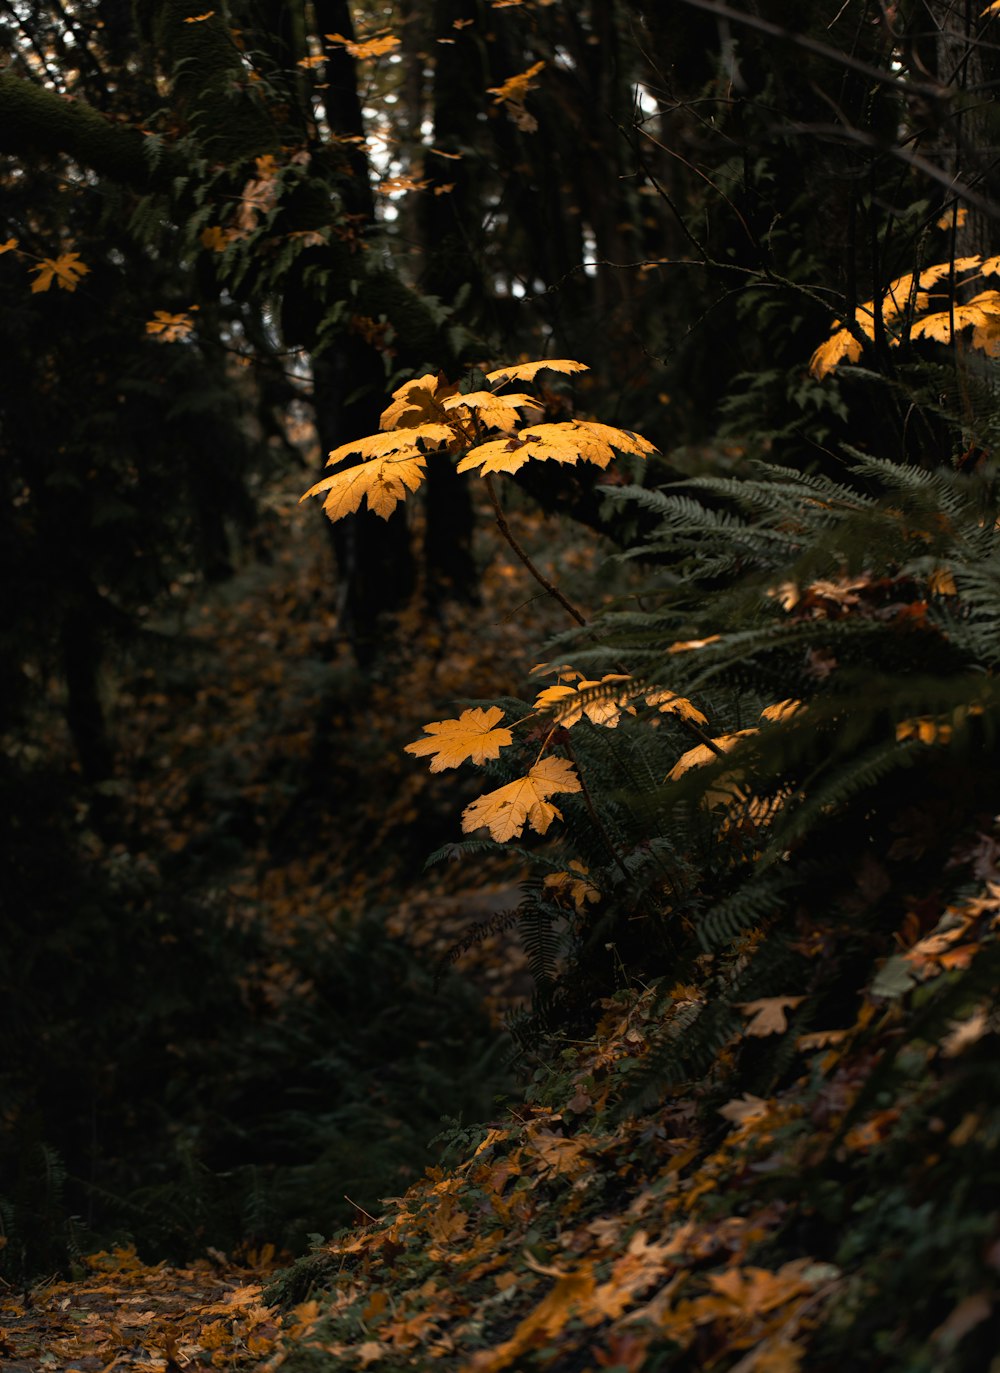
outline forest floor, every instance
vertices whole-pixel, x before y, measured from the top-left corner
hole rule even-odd
[[[165,675],[161,665],[127,674],[115,685],[113,711],[120,761],[111,792],[127,826],[152,856],[219,851],[219,816],[241,811],[244,830],[258,835],[227,877],[227,903],[233,919],[265,922],[273,952],[254,993],[270,1004],[309,993],[283,949],[302,939],[334,938],[341,922],[377,909],[390,936],[407,942],[432,966],[457,964],[496,1027],[531,994],[526,958],[509,923],[460,947],[472,927],[518,905],[520,872],[513,864],[443,864],[424,874],[422,861],[434,846],[460,836],[461,784],[435,778],[401,751],[427,721],[449,713],[453,701],[514,689],[532,667],[531,650],[561,626],[559,609],[538,598],[514,557],[482,516],[477,548],[483,567],[477,604],[451,604],[427,622],[419,596],[403,615],[390,653],[368,674],[360,673],[337,630],[330,545],[315,509],[297,507],[298,482],[273,502],[266,531],[267,557],[249,562],[231,581],[183,605],[179,617],[158,627],[185,642],[187,662]],[[114,1368],[156,1373],[257,1362],[271,1351],[282,1317],[262,1302],[262,1287],[290,1257],[266,1243],[227,1255],[209,1245],[186,1265],[146,1264],[131,1245],[83,1257],[71,1279],[53,1276],[24,1291],[0,1286],[0,1366],[8,1373],[83,1373]],[[593,570],[586,540],[545,564],[545,530],[539,516],[515,510],[510,517],[551,575]]]
[[[511,1105],[452,1127],[422,1175],[402,1176],[397,1195],[350,1199],[355,1219],[294,1261],[263,1234],[253,1247],[218,1248],[208,1232],[182,1262],[151,1262],[126,1243],[80,1257],[71,1275],[0,1290],[0,1358],[5,1373],[208,1373],[448,1370],[452,1373],[726,1368],[729,1373],[824,1373],[842,1367],[929,1373],[994,1369],[1000,1232],[984,1199],[995,1178],[997,1122],[989,1032],[993,1005],[947,1000],[938,1021],[909,1022],[982,949],[991,990],[1000,912],[1000,882],[991,856],[981,884],[929,903],[918,891],[900,930],[872,931],[861,979],[847,963],[841,995],[819,1028],[799,1034],[793,1012],[804,998],[779,979],[759,1000],[743,1001],[697,1074],[671,1078],[662,1065],[716,1002],[756,935],[696,961],[686,982],[626,986],[600,1003],[593,1033],[555,1038],[529,1062]],[[461,774],[434,775],[401,752],[426,722],[447,717],[455,702],[520,690],[547,637],[563,627],[551,602],[538,599],[507,550],[486,544],[481,605],[452,610],[434,626],[406,618],[385,662],[363,676],[338,643],[326,544],[290,499],[276,510],[270,563],[258,563],[187,611],[183,627],[197,667],[168,686],[154,673],[121,684],[118,724],[124,759],[116,799],[156,853],[206,854],[211,873],[236,841],[224,895],[230,918],[266,924],[271,956],[257,967],[254,995],[270,1006],[305,1004],[314,991],[298,950],[337,955],[345,921],[376,919],[432,962],[448,960],[474,924],[516,902],[520,871],[479,861],[421,868],[426,854],[460,837]],[[524,958],[510,929],[500,929],[464,950],[456,965],[497,1027],[528,990]],[[600,600],[591,541],[551,541],[537,516],[518,525],[550,572],[570,576],[579,601]],[[859,927],[884,888],[881,855],[846,856],[842,895]],[[836,912],[807,911],[796,935],[819,980],[835,971]],[[780,1073],[754,1067],[761,1046],[782,1052]],[[431,1051],[426,1040],[399,1069],[404,1079]],[[998,852],[994,832],[978,836],[976,853]],[[565,909],[576,899],[566,872]]]

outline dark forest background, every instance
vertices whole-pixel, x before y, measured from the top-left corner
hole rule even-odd
[[[962,330],[968,272],[996,249],[998,19],[958,0],[621,0],[359,4],[234,0],[211,11],[183,0],[0,3],[0,846],[0,1269],[12,1283],[63,1267],[95,1246],[131,1239],[151,1258],[272,1242],[296,1254],[438,1158],[441,1123],[486,1120],[560,1034],[587,1034],[599,998],[665,976],[700,977],[704,958],[757,930],[753,979],[718,994],[726,1008],[800,986],[813,1027],[847,1023],[847,1002],[888,957],[931,933],[957,894],[997,881],[995,692],[995,343],[987,301],[974,345]],[[621,658],[697,700],[727,737],[785,697],[817,701],[816,713],[744,765],[789,827],[764,837],[775,811],[726,818],[703,799],[720,769],[673,801],[637,764],[602,764],[555,857],[538,841],[423,871],[426,855],[456,840],[463,784],[421,773],[400,749],[454,701],[514,696],[565,621],[490,538],[491,509],[445,455],[432,458],[426,488],[384,522],[365,510],[334,526],[297,502],[333,448],[376,430],[389,393],[411,377],[547,357],[581,360],[590,371],[539,388],[553,415],[585,414],[645,435],[659,450],[642,468],[526,467],[504,488],[519,535],[604,626],[602,639],[559,640],[611,673]],[[539,897],[538,853],[550,869],[584,860],[603,895],[575,924]],[[992,1141],[976,1167],[996,1169],[992,1020],[959,1095]],[[997,969],[986,921],[964,990],[946,969],[949,1019],[991,1004]],[[668,644],[736,635],[700,675],[665,677]],[[887,308],[889,284],[934,265],[945,333],[908,332],[929,301],[919,281]],[[837,320],[855,329],[855,355],[821,377],[809,361]],[[676,1080],[703,1073],[732,1029],[719,1012]],[[798,587],[788,635],[759,610],[763,585]],[[747,1091],[786,1080],[754,1040],[740,1062]],[[521,907],[474,947],[471,964],[449,957],[473,922]]]

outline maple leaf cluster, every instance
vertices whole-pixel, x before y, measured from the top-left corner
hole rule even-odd
[[[424,737],[407,745],[404,750],[416,757],[430,757],[430,771],[438,772],[470,762],[478,766],[497,759],[503,749],[513,744],[513,727],[531,722],[549,727],[543,750],[560,730],[569,730],[582,721],[613,730],[625,716],[634,716],[643,704],[686,725],[705,741],[682,753],[666,778],[674,782],[691,769],[713,762],[759,731],[757,726],[713,737],[702,733],[701,726],[708,724],[705,714],[688,699],[664,688],[648,688],[622,672],[591,681],[564,664],[553,670],[543,663],[535,671],[557,671],[559,680],[539,692],[529,713],[522,720],[501,726],[505,713],[499,706],[466,709],[458,717],[426,724]],[[549,757],[536,762],[526,775],[475,800],[462,811],[462,830],[468,833],[485,826],[497,843],[521,837],[525,826],[545,835],[553,819],[562,819],[561,813],[549,799],[551,795],[579,793],[583,788],[575,767],[569,760]],[[740,773],[723,776],[704,799],[709,806],[740,797]],[[783,721],[798,711],[802,703],[789,700],[770,705],[762,712],[761,723]],[[773,812],[761,810],[761,821]]]
[[[890,282],[882,296],[857,306],[850,325],[844,327],[839,320],[834,321],[831,334],[814,352],[810,361],[810,372],[821,380],[841,362],[855,363],[860,360],[865,340],[873,342],[880,327],[890,346],[898,346],[906,337],[950,344],[954,334],[972,328],[971,346],[991,357],[1000,357],[1000,292],[991,288],[981,292],[965,303],[950,302],[948,308],[931,310],[933,289],[943,281],[962,277],[964,286],[978,279],[1000,275],[1000,256],[987,258],[972,255],[934,264],[918,273],[908,273]]]
[[[364,501],[372,512],[387,519],[400,501],[423,485],[428,454],[442,452],[458,457],[458,472],[477,470],[481,476],[515,473],[529,460],[574,464],[585,460],[605,469],[618,452],[642,458],[655,450],[649,441],[630,431],[591,421],[575,420],[556,423],[536,423],[545,413],[541,402],[527,393],[497,394],[501,387],[514,380],[529,381],[543,368],[567,374],[587,370],[579,361],[553,359],[524,363],[491,371],[485,378],[491,389],[462,392],[440,375],[428,374],[402,384],[381,416],[379,433],[345,443],[329,454],[328,465],[338,465],[350,457],[362,458],[362,465],[342,469],[312,486],[301,499],[324,494],[324,510],[333,522],[357,511]]]

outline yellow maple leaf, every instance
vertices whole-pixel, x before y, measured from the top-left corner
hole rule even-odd
[[[946,230],[951,229],[953,224],[957,227],[961,227],[965,224],[968,212],[966,206],[959,206],[952,210],[947,211],[936,220],[936,227]]]
[[[500,397],[489,391],[476,391],[461,395],[453,395],[444,402],[444,410],[449,411],[468,410],[483,427],[512,430],[525,421],[530,423],[544,416],[544,407],[534,398],[522,392]],[[527,413],[523,416],[518,412],[522,410]]]
[[[209,10],[211,11],[204,12],[196,16],[186,17],[184,20],[185,23],[191,24],[203,22],[214,16],[216,10]]]
[[[444,417],[443,401],[457,392],[457,387],[446,382],[442,375],[427,374],[406,382],[392,393],[393,401],[381,414],[379,428],[384,431],[400,428],[414,428],[430,421],[440,422]]]
[[[327,41],[344,47],[350,56],[360,60],[370,59],[384,54],[393,50],[400,45],[400,38],[388,34],[359,41],[347,38],[339,33],[324,34]]]
[[[31,287],[32,293],[49,291],[54,279],[60,288],[71,292],[75,290],[80,279],[91,270],[80,259],[76,252],[62,254],[55,259],[46,258],[31,270],[38,274]]]
[[[18,246],[18,240],[12,237],[5,242],[0,244],[0,255],[10,251],[16,250]]]
[[[486,379],[489,383],[499,385],[515,379],[526,381],[533,379],[538,371],[546,369],[568,374],[589,370],[587,365],[573,360],[561,359],[548,359],[503,367],[486,374]]]
[[[803,708],[803,703],[799,700],[790,698],[766,707],[762,710],[760,719],[775,722],[789,718]]]
[[[1000,11],[1000,0],[993,0],[980,14],[979,18],[984,18]]]
[[[525,776],[478,798],[464,809],[462,819],[462,832],[469,833],[488,825],[492,839],[501,843],[520,836],[526,823],[539,833],[544,834],[554,818],[562,819],[561,812],[546,799],[553,794],[580,792],[581,785],[569,760],[548,757],[535,764]]]
[[[793,1009],[802,1003],[805,998],[801,996],[795,997],[777,997],[763,998],[743,1003],[735,1003],[744,1015],[750,1017],[744,1033],[756,1037],[763,1037],[778,1033],[784,1033],[788,1027],[786,1010]]]
[[[145,326],[146,333],[158,336],[160,341],[167,342],[177,341],[187,336],[193,330],[193,321],[187,311],[174,314],[157,309],[152,320],[148,321]]]
[[[518,104],[523,103],[525,97],[537,84],[535,79],[546,65],[544,60],[535,63],[523,72],[515,75],[503,82],[501,86],[493,88],[487,88],[488,93],[493,94],[495,104],[511,101]]]
[[[391,432],[382,432],[345,443],[329,453],[327,465],[333,465],[350,456],[358,456],[365,460],[395,454],[413,457],[438,448],[455,438],[449,427],[439,423],[426,423],[406,429],[405,433]]]
[[[425,477],[425,457],[414,445],[410,445],[410,452],[397,452],[342,471],[322,480],[309,489],[299,501],[326,491],[323,508],[332,522],[357,511],[363,498],[372,512],[387,519],[400,501],[405,500],[407,490],[416,492]]]
[[[424,190],[431,184],[430,179],[417,179],[404,174],[382,178],[376,189],[378,194],[387,195],[399,194],[404,192]]]
[[[862,348],[861,342],[846,328],[835,332],[813,352],[809,365],[809,370],[813,376],[822,379],[844,358],[853,363],[860,359]]]
[[[928,745],[949,742],[953,733],[953,726],[946,721],[929,716],[923,716],[901,721],[896,728],[895,735],[897,742],[913,739]]]
[[[561,897],[569,897],[578,915],[583,912],[587,904],[599,901],[601,894],[600,889],[588,878],[589,869],[581,862],[574,859],[569,862],[569,870],[547,874],[543,881],[543,887],[551,890],[557,900]]]
[[[616,727],[624,710],[628,710],[628,695],[618,684],[631,681],[628,676],[621,674],[609,674],[599,680],[580,680],[576,686],[556,685],[543,689],[534,702],[534,710],[548,714],[564,728],[569,728],[586,716],[593,723],[612,728]],[[599,687],[605,687],[604,692],[594,692]]]
[[[423,728],[427,736],[405,746],[404,751],[417,756],[433,756],[429,771],[436,772],[458,766],[467,760],[479,765],[487,760],[499,757],[500,749],[513,741],[510,729],[495,727],[505,714],[499,706],[486,709],[476,708],[466,710],[457,718],[426,724]]]
[[[562,1330],[574,1315],[586,1312],[592,1308],[596,1282],[593,1272],[593,1260],[586,1260],[572,1272],[564,1273],[558,1270],[557,1281],[548,1294],[521,1321],[508,1339],[493,1349],[481,1350],[473,1354],[468,1364],[469,1373],[496,1373],[510,1366],[525,1350]]]
[[[995,358],[1000,356],[1000,318],[991,315],[983,324],[974,326],[971,342],[972,347],[978,351],[982,351],[988,356]]]
[[[648,706],[657,707],[661,713],[675,714],[696,724],[701,725],[707,724],[707,717],[688,700],[671,691],[658,689],[647,693],[644,700]]]
[[[459,461],[457,471],[462,472],[478,468],[482,476],[495,472],[512,474],[530,460],[551,461],[566,464],[588,461],[604,469],[614,457],[616,450],[641,456],[654,451],[654,444],[634,433],[594,422],[574,420],[535,426],[512,437],[494,440],[474,448]]]
[[[678,760],[668,774],[669,780],[678,780],[681,776],[692,768],[710,763],[716,760],[720,755],[707,745],[700,744],[684,753]],[[724,753],[733,749],[741,738],[758,733],[757,728],[748,728],[732,733],[716,737],[712,741],[716,749]]]
[[[205,228],[200,232],[199,237],[202,246],[213,251],[220,252],[224,251],[230,242],[239,236],[237,231],[230,229],[224,229],[219,226],[210,226]]]
[[[953,310],[937,312],[925,316],[914,324],[911,331],[911,338],[923,337],[945,343],[951,343],[952,324],[957,331],[974,325],[992,331],[1000,315],[1000,292],[990,290],[980,294],[966,304],[954,306]]]

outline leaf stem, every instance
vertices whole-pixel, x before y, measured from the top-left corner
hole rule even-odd
[[[484,478],[491,503],[494,511],[496,522],[501,534],[527,569],[549,595],[553,597],[579,625],[586,626],[587,620],[559,589],[556,585],[547,578],[534,563],[511,531],[497,494],[491,475],[487,473]]]
[[[486,474],[484,478],[498,528],[515,553],[538,583],[564,608],[579,625],[585,626],[589,623],[582,614],[554,584],[537,567],[511,531],[497,493],[491,474]],[[680,715],[679,719],[683,728],[718,757],[724,756],[724,751],[717,746],[714,741],[692,721]],[[619,665],[619,670],[630,676],[628,669]]]

